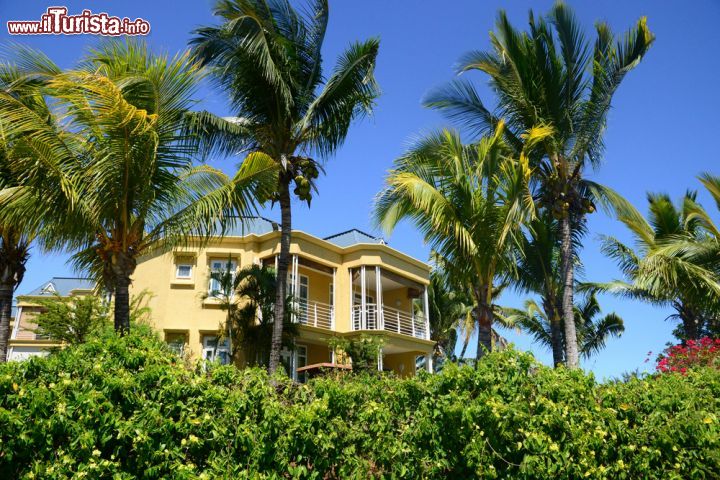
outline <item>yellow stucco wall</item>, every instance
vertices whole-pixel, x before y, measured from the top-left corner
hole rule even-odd
[[[153,295],[149,303],[155,328],[162,332],[187,332],[189,349],[196,358],[202,351],[202,335],[217,332],[224,319],[224,313],[212,299],[207,299],[210,271],[210,262],[214,259],[226,261],[230,256],[240,268],[254,264],[278,254],[279,248],[279,231],[259,236],[253,235],[241,238],[227,238],[214,242],[203,248],[188,246],[171,251],[153,254],[141,259],[133,276],[132,294],[148,289]],[[412,282],[423,285],[428,283],[430,266],[383,245],[355,245],[343,248],[301,232],[294,232],[291,247],[291,253],[335,270],[335,333],[351,333],[350,316],[351,268],[363,265],[377,265]],[[333,276],[299,265],[299,274],[309,276],[309,302],[330,303],[330,292]],[[409,312],[411,307],[406,288],[384,291],[384,305]],[[327,345],[308,344],[308,363],[327,362],[329,358]],[[427,351],[429,342],[409,337],[402,339],[403,348],[419,351]],[[176,279],[176,268],[179,263],[192,265],[191,279]],[[297,344],[304,344],[303,339],[310,329],[302,329]],[[317,332],[311,332],[313,342],[318,342]],[[374,289],[369,289],[370,295],[377,299]]]
[[[417,354],[412,352],[408,352],[406,353],[386,354],[383,358],[383,366],[385,370],[390,369],[397,375],[403,378],[406,377],[414,376],[416,372],[415,369],[415,365]]]

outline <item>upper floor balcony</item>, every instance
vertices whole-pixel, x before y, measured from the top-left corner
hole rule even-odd
[[[352,284],[350,297],[351,309],[351,327],[352,331],[379,330],[410,336],[421,339],[429,340],[428,307],[427,291],[425,286],[379,266],[363,266],[351,269]]]
[[[384,331],[429,341],[428,303],[425,285],[380,266],[366,265],[345,269],[330,267],[296,254],[292,258],[288,273],[288,291],[294,300],[292,306],[294,321],[306,326],[335,331]],[[264,265],[275,267],[277,256],[272,256],[263,260]]]

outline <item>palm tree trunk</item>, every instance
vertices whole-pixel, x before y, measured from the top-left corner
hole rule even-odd
[[[10,334],[10,320],[13,294],[14,290],[14,284],[1,283],[0,286],[0,363],[3,363],[7,361],[7,353]]]
[[[492,336],[493,314],[491,305],[488,305],[485,289],[489,289],[492,287],[484,287],[476,292],[478,303],[478,319],[478,333],[476,359],[475,369],[478,368],[480,359],[487,354],[492,352]]]
[[[573,298],[574,280],[573,247],[570,215],[566,214],[562,219],[561,246],[561,255],[563,282],[562,309],[562,315],[564,322],[565,344],[565,352],[566,366],[569,368],[578,368],[579,364],[577,340],[574,318]]]
[[[129,333],[130,329],[129,287],[130,283],[129,275],[118,275],[116,279],[115,291],[114,316],[114,326],[116,332],[123,336]]]
[[[109,266],[113,278],[114,304],[114,327],[116,332],[122,336],[127,335],[130,331],[130,302],[129,287],[131,283],[130,277],[134,273],[136,266],[136,260],[131,254],[124,252],[115,252]]]
[[[289,181],[281,180],[279,200],[281,212],[281,236],[280,253],[278,259],[278,264],[276,286],[276,294],[274,310],[274,318],[269,363],[269,372],[274,373],[277,369],[280,363],[280,351],[282,347],[283,324],[285,317],[285,301],[287,297],[287,274],[290,261],[291,223],[291,201],[289,189]]]
[[[465,355],[467,348],[469,344],[470,339],[469,335],[467,336],[466,336],[464,340],[462,349],[460,353],[459,359],[461,359],[465,357]]]
[[[553,362],[553,366],[556,367],[564,363],[563,339],[562,322],[558,312],[554,310],[551,322],[550,321]]]
[[[683,325],[684,334],[683,345],[686,340],[697,340],[700,336],[699,319],[693,308],[687,306],[683,302],[680,309],[680,318]]]

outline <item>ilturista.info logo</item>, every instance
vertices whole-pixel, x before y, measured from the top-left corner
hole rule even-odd
[[[8,33],[12,35],[70,35],[89,34],[109,36],[132,35],[147,35],[150,31],[150,23],[142,18],[138,18],[133,20],[110,15],[104,12],[96,13],[86,9],[79,14],[69,16],[67,7],[61,6],[47,7],[46,12],[37,20],[7,21]]]

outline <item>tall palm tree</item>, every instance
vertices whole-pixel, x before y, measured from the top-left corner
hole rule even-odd
[[[717,328],[720,317],[720,267],[717,260],[720,253],[720,232],[702,206],[697,203],[695,192],[687,192],[676,207],[666,194],[648,194],[649,214],[647,220],[638,212],[625,215],[620,218],[632,233],[635,241],[635,249],[608,235],[603,238],[603,252],[618,263],[624,279],[605,283],[590,284],[584,287],[644,300],[659,305],[672,307],[676,312],[668,318],[681,321],[675,334],[682,340],[696,339],[708,333],[708,329]],[[701,179],[711,193],[720,185],[720,179],[705,174]]]
[[[471,292],[475,302],[475,321],[478,326],[477,358],[492,350],[492,329],[495,316],[495,299],[500,285],[515,262],[510,257],[511,247],[519,238],[521,227],[532,214],[534,205],[528,187],[530,172],[525,154],[518,158],[512,157],[503,140],[504,128],[500,123],[493,136],[483,138],[475,145],[464,145],[458,132],[444,131],[425,138],[396,161],[386,180],[387,187],[376,198],[375,219],[389,233],[401,219],[411,219],[424,235],[427,243],[453,267],[450,274],[471,286]],[[529,148],[541,141],[549,132],[545,129],[531,131],[526,137]]]
[[[513,283],[516,289],[523,293],[535,294],[539,296],[542,311],[547,319],[551,342],[554,366],[564,363],[565,353],[564,331],[561,300],[563,290],[561,256],[561,234],[560,223],[548,212],[543,212],[541,216],[531,222],[520,244],[518,266]],[[579,246],[581,237],[585,234],[585,225],[579,225],[573,229],[574,235],[575,249]],[[579,260],[576,256],[574,269],[580,268]]]
[[[193,238],[203,240],[220,229],[220,224],[232,215],[253,211],[255,187],[267,181],[262,175],[272,175],[272,165],[262,163],[261,159],[249,163],[232,179],[206,166],[195,167],[196,140],[183,133],[199,74],[199,67],[185,54],[171,58],[151,54],[143,43],[112,41],[89,52],[77,69],[61,73],[45,56],[30,50],[22,50],[28,78],[43,72],[42,94],[51,98],[51,113],[57,120],[51,123],[10,94],[0,92],[0,116],[9,135],[23,140],[13,146],[12,167],[22,175],[23,185],[0,198],[4,220],[12,222],[26,219],[32,232],[48,228],[58,245],[75,252],[72,258],[76,268],[93,273],[114,296],[115,328],[123,334],[129,330],[129,286],[138,258],[158,248],[167,248]]]
[[[584,301],[575,307],[575,320],[579,352],[581,356],[587,359],[604,348],[609,338],[621,336],[624,331],[624,322],[616,313],[610,313],[600,318],[596,317],[601,314],[600,306],[594,294],[589,294]],[[562,329],[554,330],[553,319],[548,315],[554,313],[554,309],[549,312],[544,305],[540,306],[533,299],[525,302],[523,310],[507,308],[503,312],[508,322],[511,322],[532,335],[535,341],[552,350],[555,366],[563,364],[564,358],[555,359],[556,341],[554,331],[560,332],[560,345],[564,346],[564,333]]]
[[[28,222],[21,219],[12,222],[3,220],[0,213],[0,362],[5,362],[7,358],[7,351],[10,334],[10,318],[13,295],[23,279],[29,257],[31,244],[39,232],[32,230]],[[0,65],[0,91],[20,102],[40,118],[44,118],[48,123],[52,120],[45,99],[35,86],[36,79],[25,77],[15,65],[4,62]],[[6,122],[0,119],[0,192],[7,192],[18,188],[22,183],[22,174],[14,168],[13,161],[14,150],[23,138],[14,138],[8,129]]]
[[[222,25],[199,28],[191,42],[200,61],[209,68],[216,83],[228,96],[234,117],[224,119],[205,113],[196,117],[195,129],[201,135],[213,142],[215,151],[227,154],[250,152],[247,158],[261,157],[276,164],[277,168],[271,200],[279,203],[281,212],[281,238],[277,272],[278,286],[275,302],[275,318],[284,318],[291,235],[291,207],[293,194],[309,205],[321,167],[319,159],[328,157],[342,145],[353,120],[369,112],[379,92],[373,74],[379,43],[377,39],[354,43],[341,54],[333,71],[327,79],[323,75],[321,50],[328,22],[329,12],[327,0],[315,0],[307,14],[300,13],[286,0],[216,0],[213,11],[222,21]],[[269,370],[274,372],[279,364],[283,322],[275,322]]]
[[[473,131],[481,134],[493,130],[501,118],[507,123],[504,136],[508,145],[518,151],[522,148],[523,140],[518,133],[540,125],[549,125],[554,132],[532,156],[536,180],[539,184],[539,203],[560,221],[563,283],[562,314],[565,320],[566,354],[568,366],[577,368],[578,358],[576,336],[573,319],[574,252],[573,241],[573,226],[581,223],[585,215],[594,211],[596,202],[604,202],[616,196],[585,177],[588,167],[598,168],[603,152],[603,133],[612,97],[627,73],[637,65],[648,50],[654,39],[643,18],[620,39],[616,39],[607,23],[596,23],[596,39],[592,47],[570,8],[561,2],[557,2],[546,17],[537,18],[530,11],[529,32],[519,31],[511,25],[504,11],[500,11],[495,31],[490,34],[492,50],[470,52],[461,59],[459,73],[478,70],[488,75],[490,85],[497,98],[497,110],[493,113],[485,106],[473,85],[466,81],[458,80],[430,94],[425,105],[441,110]]]

